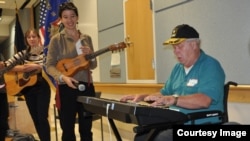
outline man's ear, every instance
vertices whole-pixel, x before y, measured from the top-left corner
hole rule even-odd
[[[199,49],[199,46],[197,42],[196,41],[192,41],[191,44],[192,48],[195,49]]]

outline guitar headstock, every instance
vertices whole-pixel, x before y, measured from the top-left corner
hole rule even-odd
[[[118,51],[122,50],[127,47],[127,44],[124,42],[119,42],[121,43],[116,43],[110,46],[109,45],[109,50],[113,52],[113,51],[117,51],[118,49]]]

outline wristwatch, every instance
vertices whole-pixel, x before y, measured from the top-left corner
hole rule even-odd
[[[175,107],[178,101],[179,95],[175,94],[171,96],[175,97],[174,98],[174,102],[173,105],[175,105]]]

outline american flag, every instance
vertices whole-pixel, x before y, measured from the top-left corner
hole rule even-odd
[[[58,12],[60,4],[61,4],[68,1],[69,0],[49,0],[47,1],[48,3],[46,4],[46,0],[41,0],[40,11],[41,9],[40,26],[40,30],[42,34],[44,37],[44,46],[47,46],[49,43],[51,36],[53,36],[57,31],[58,33],[58,29],[60,22],[58,14]]]
[[[42,40],[41,41],[44,47],[44,62],[46,62],[46,58],[48,49],[47,47],[50,41],[51,35],[55,33],[53,30],[56,26],[57,28],[59,23],[60,22],[58,14],[58,11],[60,4],[69,0],[41,0],[40,3],[40,12],[39,29],[39,33],[41,37]],[[54,80],[46,71],[46,69],[44,69],[46,74],[54,85],[55,86],[56,86],[56,82]],[[58,30],[57,31],[58,33]]]
[[[46,7],[46,0],[41,0],[40,7],[40,13],[39,28],[39,33],[41,37],[41,40],[43,46],[44,44],[45,30],[45,23],[47,10]]]

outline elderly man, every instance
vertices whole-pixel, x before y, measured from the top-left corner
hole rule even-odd
[[[218,61],[214,58],[208,55],[200,48],[200,44],[199,33],[192,27],[186,24],[182,24],[175,27],[172,32],[171,38],[167,40],[162,44],[167,45],[172,45],[174,54],[179,62],[174,67],[171,73],[164,86],[160,91],[153,94],[148,94],[128,95],[121,98],[121,101],[125,101],[132,100],[133,102],[146,101],[153,101],[152,106],[169,106],[173,108],[177,109],[181,112],[185,113],[189,113],[201,111],[218,110],[223,111],[223,100],[224,92],[225,74],[223,69]],[[162,132],[157,136],[156,136],[155,140],[159,141],[163,140],[164,141],[172,140],[172,130],[167,130]],[[221,119],[216,117],[201,119],[195,121],[196,124],[221,123]],[[143,140],[145,136],[143,135],[137,135],[134,140]]]

